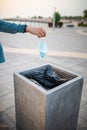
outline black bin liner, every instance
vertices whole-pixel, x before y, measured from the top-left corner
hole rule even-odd
[[[29,79],[32,79],[33,83],[35,79],[36,83],[37,82],[46,89],[50,89],[55,87],[67,81],[67,79],[63,77],[62,77],[49,65],[45,65],[45,66],[34,69],[20,73],[21,74],[25,77]]]

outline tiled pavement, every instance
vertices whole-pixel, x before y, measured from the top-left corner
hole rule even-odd
[[[34,36],[26,34],[16,34],[14,35],[10,34],[0,33],[0,40],[3,44],[5,53],[6,61],[5,63],[0,64],[0,124],[6,124],[8,125],[10,130],[16,130],[15,108],[14,95],[14,94],[13,73],[29,69],[38,66],[45,64],[50,63],[55,65],[69,70],[77,73],[83,76],[84,76],[84,82],[82,94],[80,109],[79,113],[78,124],[78,130],[87,130],[87,36],[78,33],[75,31],[79,29],[77,28],[69,28],[71,29],[66,28],[54,30],[46,28],[47,33],[47,37],[45,40],[48,46],[48,52],[47,56],[43,59],[41,59],[38,53],[38,47],[37,47],[40,40]],[[25,48],[25,53],[23,52],[22,48]],[[67,52],[71,52],[72,53],[67,53]],[[35,50],[34,52],[32,51]],[[59,52],[61,53],[56,53]],[[80,55],[82,54],[83,56]]]

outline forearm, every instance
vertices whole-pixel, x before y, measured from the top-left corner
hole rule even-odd
[[[12,23],[1,20],[0,21],[0,32],[13,33],[13,34],[19,32],[20,33],[24,33],[26,30],[26,26],[28,25],[24,25]]]

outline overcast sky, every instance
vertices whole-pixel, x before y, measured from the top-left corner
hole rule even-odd
[[[63,16],[76,16],[83,15],[83,10],[87,9],[87,0],[0,0],[0,18],[7,17],[12,17],[21,16],[19,17],[38,16],[48,17],[50,16],[52,17],[54,9],[54,7],[56,7],[56,11],[60,11],[58,12]]]

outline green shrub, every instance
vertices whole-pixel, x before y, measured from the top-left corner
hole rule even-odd
[[[61,27],[63,26],[63,22],[58,22],[58,27],[62,28]]]
[[[82,22],[78,23],[78,26],[81,27],[87,27],[87,24],[85,24]]]
[[[78,22],[78,26],[82,26],[83,24],[83,22],[79,23]]]
[[[87,24],[83,24],[83,27],[87,27]]]

